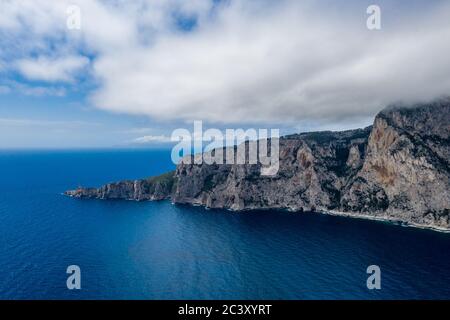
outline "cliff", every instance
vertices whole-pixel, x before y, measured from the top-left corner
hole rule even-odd
[[[443,98],[427,104],[411,106],[392,106],[382,111],[376,116],[373,126],[363,129],[338,132],[315,132],[286,136],[280,139],[280,164],[278,173],[274,176],[260,176],[260,165],[235,165],[179,164],[175,171],[159,177],[134,181],[125,181],[106,185],[98,189],[86,188],[65,192],[70,196],[82,198],[148,200],[170,199],[175,203],[197,204],[212,208],[223,208],[235,210],[270,209],[287,209],[293,211],[317,211],[401,222],[407,224],[445,230],[450,230],[450,98]]]
[[[146,179],[136,180],[132,181],[130,180],[107,184],[99,188],[79,188],[75,190],[66,191],[65,195],[77,198],[115,199],[123,199],[141,201],[154,201],[168,199],[172,193],[175,181],[174,176],[174,172],[172,171],[159,176]]]

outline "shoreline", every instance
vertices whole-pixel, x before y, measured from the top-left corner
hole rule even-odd
[[[388,223],[399,226],[404,227],[408,227],[429,230],[442,233],[450,233],[450,228],[446,228],[429,225],[420,224],[412,222],[406,222],[399,219],[385,217],[373,216],[365,214],[343,212],[331,210],[329,211],[316,211],[325,215],[344,217],[356,219],[369,220]]]
[[[385,217],[375,216],[365,214],[344,212],[332,210],[324,211],[326,210],[318,210],[310,213],[316,213],[326,215],[350,218],[356,219],[369,220],[388,223],[394,225],[404,227],[408,227],[429,230],[442,233],[450,233],[450,228],[446,228],[428,225],[425,225],[412,222],[406,222],[399,219]],[[92,198],[88,199],[105,200],[117,200],[134,201],[143,202],[166,201],[170,201],[172,205],[187,205],[195,207],[201,207],[206,210],[210,210],[212,209],[200,203],[176,203],[172,202],[170,198],[166,199],[158,200],[146,200],[142,201],[133,199],[110,199]],[[252,208],[239,210],[227,208],[213,208],[215,209],[234,212],[249,212],[259,210],[267,211],[272,210],[278,210],[293,213],[300,213],[288,208]],[[71,198],[80,199],[72,195],[61,193],[61,195]]]

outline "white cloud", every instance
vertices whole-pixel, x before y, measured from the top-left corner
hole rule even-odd
[[[6,85],[0,85],[0,94],[7,94],[12,92],[21,94],[21,95],[38,97],[49,96],[62,97],[66,95],[66,88],[59,86],[40,86],[36,85],[32,86],[15,81],[6,81]]]
[[[293,2],[266,10],[239,2],[222,11],[217,20],[200,26],[198,30],[190,34],[169,34],[149,47],[140,46],[119,53],[102,55],[96,62],[95,71],[103,80],[102,85],[93,97],[94,104],[106,110],[147,115],[159,119],[200,119],[220,122],[287,121],[324,118],[334,121],[338,118],[371,116],[386,104],[401,99],[426,99],[450,92],[450,62],[447,58],[450,43],[441,39],[450,39],[450,14],[424,13],[415,26],[400,23],[390,29],[375,33],[366,29],[364,10],[359,17],[334,16],[315,7],[304,7]]]
[[[161,143],[165,143],[174,142],[170,136],[162,135],[146,135],[134,139],[130,141],[131,143],[142,144]],[[187,140],[198,141],[205,141],[209,142],[211,140],[204,140],[203,132],[193,132],[187,135],[178,136],[175,140],[175,142],[180,140],[177,139]]]
[[[47,120],[35,119],[13,118],[0,118],[0,125],[3,127],[9,126],[12,127],[45,127],[70,128],[76,128],[85,127],[100,126],[101,124],[94,122],[79,121],[73,120],[74,121],[58,120]]]
[[[134,143],[141,144],[158,143],[162,143],[171,142],[171,138],[167,136],[163,135],[147,135],[132,140],[131,142]]]
[[[23,94],[23,95],[40,97],[45,96],[51,96],[62,97],[66,95],[66,90],[63,88],[53,87],[31,86],[24,86],[22,85],[17,88],[19,93]]]
[[[51,82],[55,82],[59,81],[66,82],[72,82],[79,71],[87,66],[89,62],[88,58],[81,56],[69,56],[53,59],[55,58],[43,57],[42,56],[35,59],[22,59],[17,61],[16,64],[17,68],[22,75],[31,80],[39,80]]]
[[[43,37],[68,38],[56,56],[69,58],[32,60],[28,56],[18,62],[19,69],[27,78],[51,81],[71,81],[74,73],[89,63],[77,54],[80,48],[96,53],[96,57],[89,66],[99,85],[92,94],[92,102],[99,108],[113,112],[146,115],[156,119],[201,120],[231,123],[260,121],[265,122],[297,122],[310,119],[332,123],[355,117],[362,118],[372,115],[385,105],[396,100],[428,99],[443,94],[450,94],[450,27],[450,4],[440,2],[424,3],[411,11],[407,7],[389,11],[393,6],[382,6],[382,31],[369,31],[366,27],[366,8],[359,4],[344,4],[338,10],[327,1],[252,1],[236,0],[222,5],[212,14],[212,1],[200,0],[187,2],[182,0],[124,1],[77,1],[82,10],[82,29],[78,34],[65,30],[64,5],[42,0],[37,3],[25,1],[27,5],[13,11],[0,28],[21,35],[25,26],[32,26],[33,43],[43,51],[47,58],[50,54]],[[177,14],[186,17],[198,17],[197,25],[192,32],[184,32],[176,29],[174,19]],[[33,16],[21,23],[26,12]]]

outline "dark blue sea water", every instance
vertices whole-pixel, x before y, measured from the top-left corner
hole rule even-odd
[[[141,150],[137,151],[112,150],[104,151],[0,151],[0,299],[297,299],[385,299],[450,299],[450,234],[400,227],[378,222],[311,214],[297,214],[276,212],[233,213],[226,211],[205,210],[199,207],[175,206],[168,202],[148,202],[77,200],[62,196],[61,192],[79,185],[94,186],[121,179],[143,177],[161,173],[173,168],[168,150],[156,151]],[[373,264],[381,267],[381,290],[369,291],[366,286],[366,267]],[[66,267],[73,264],[81,267],[81,290],[68,290],[66,286]]]

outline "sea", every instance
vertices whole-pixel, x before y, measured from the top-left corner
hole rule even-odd
[[[141,202],[118,200],[84,200],[74,199],[61,195],[65,190],[83,186],[97,186],[117,180],[142,178],[163,173],[174,168],[170,158],[170,150],[136,149],[113,149],[105,150],[0,150],[0,299],[327,299],[450,299],[450,234],[401,226],[380,222],[310,213],[294,213],[275,211],[234,212],[173,204],[169,201]],[[74,265],[80,268],[80,289],[69,289],[67,267]],[[380,289],[369,289],[367,267],[378,265]]]

